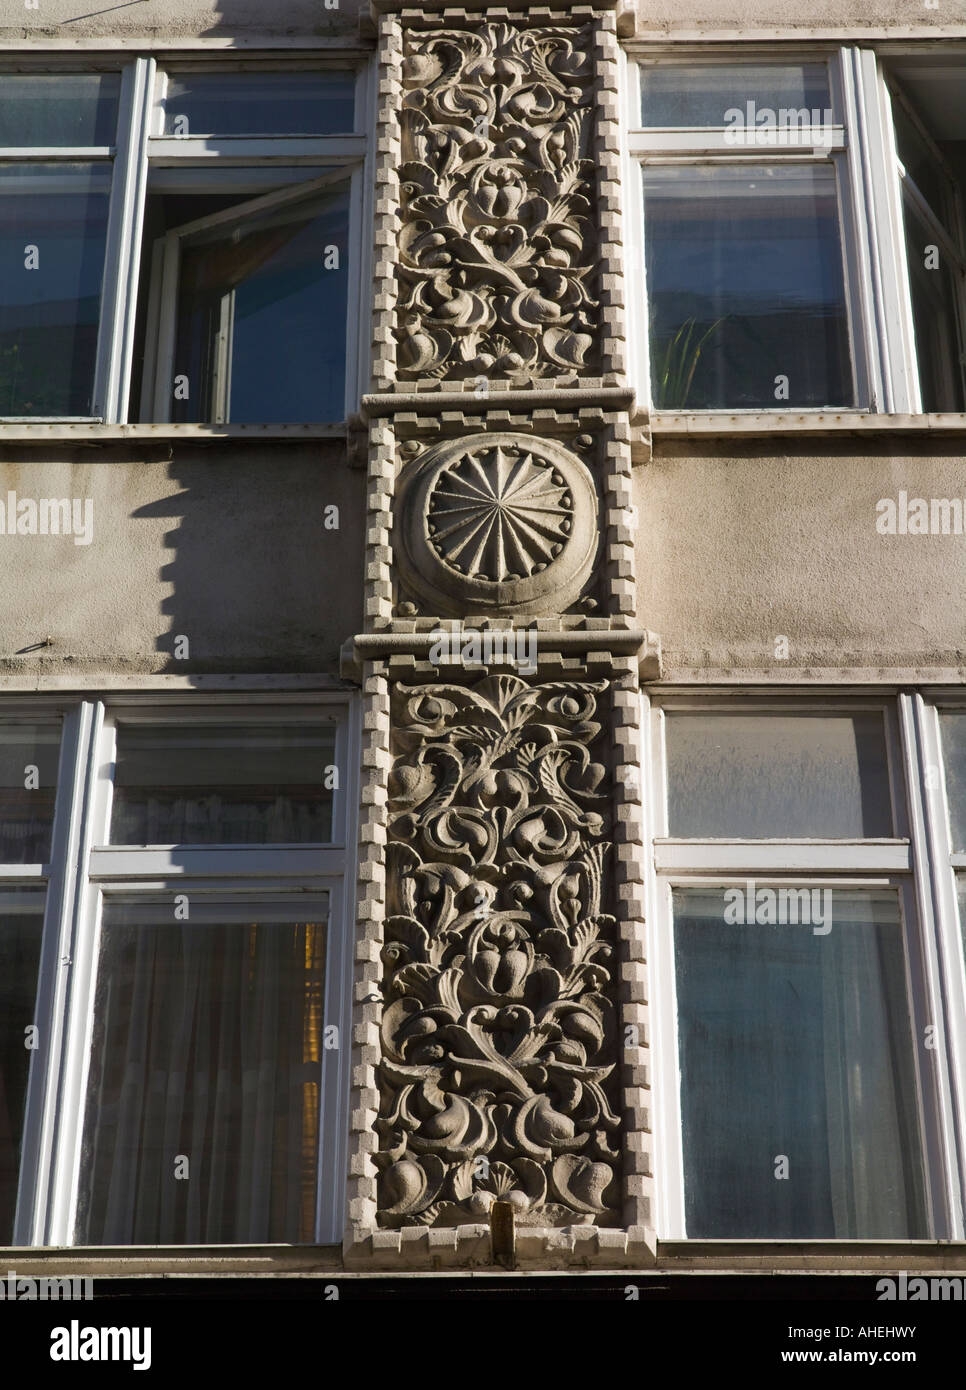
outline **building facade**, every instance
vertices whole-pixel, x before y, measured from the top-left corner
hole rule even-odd
[[[0,741],[4,812],[0,829],[0,1238],[26,1273],[547,1270],[884,1272],[966,1268],[966,707],[965,362],[966,10],[960,0],[827,3],[802,16],[779,4],[522,7],[172,0],[76,15],[72,0],[7,1],[0,15]]]

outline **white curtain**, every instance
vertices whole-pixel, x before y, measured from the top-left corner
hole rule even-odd
[[[81,1240],[91,1244],[313,1241],[321,1063],[321,1015],[324,981],[324,929],[319,923],[106,926],[100,959],[80,1201]]]

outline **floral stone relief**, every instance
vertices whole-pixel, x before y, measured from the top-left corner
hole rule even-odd
[[[531,685],[516,677],[490,676],[471,685],[437,684],[396,686],[395,759],[390,781],[389,912],[385,925],[380,1118],[378,1122],[379,1218],[382,1225],[450,1225],[483,1220],[495,1198],[506,1199],[524,1224],[559,1226],[582,1222],[618,1225],[620,1162],[617,1147],[613,918],[602,911],[608,852],[605,770],[592,751],[602,733],[596,705],[606,682],[554,681]]]
[[[588,287],[594,268],[595,242],[591,218],[594,163],[588,158],[593,90],[589,29],[517,29],[502,22],[461,30],[408,35],[404,69],[398,327],[400,377],[466,378],[476,376],[521,380],[587,371],[596,342],[598,306]]]

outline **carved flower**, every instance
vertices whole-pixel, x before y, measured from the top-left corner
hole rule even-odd
[[[483,164],[472,181],[472,191],[476,207],[483,217],[501,221],[515,218],[528,194],[527,186],[514,167],[508,164]]]
[[[473,1215],[485,1215],[496,1199],[508,1201],[518,1213],[525,1213],[543,1205],[547,1191],[547,1180],[539,1164],[525,1158],[517,1158],[512,1163],[496,1162],[485,1165],[473,1161],[462,1164],[453,1174],[452,1187],[457,1200],[465,1202]]]
[[[534,949],[524,930],[513,921],[499,920],[494,923],[484,922],[471,934],[467,952],[467,965],[485,994],[510,999],[523,998],[523,986],[534,960]]]

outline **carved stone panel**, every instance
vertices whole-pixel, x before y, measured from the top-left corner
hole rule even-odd
[[[599,326],[592,282],[596,244],[592,223],[594,164],[588,157],[592,119],[593,66],[591,28],[519,28],[503,23],[483,23],[468,29],[407,33],[403,77],[400,260],[397,334],[400,379],[486,377],[518,382],[594,369]]]
[[[495,432],[469,437],[432,448],[407,469],[400,480],[397,555],[404,578],[435,613],[522,613],[561,610],[578,598],[592,570],[599,540],[597,495],[592,475],[576,455],[556,442],[518,434]]]
[[[614,919],[606,913],[609,801],[595,747],[603,732],[597,704],[606,682],[557,681],[532,686],[515,677],[488,677],[473,684],[398,685],[395,695],[395,759],[391,780],[385,936],[378,1134],[379,1220],[381,1225],[454,1225],[481,1220],[497,1196],[512,1203],[522,1224],[559,1226],[585,1222],[618,1226],[619,1174],[614,984]]]

